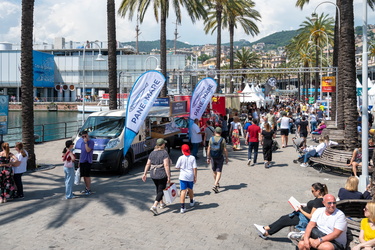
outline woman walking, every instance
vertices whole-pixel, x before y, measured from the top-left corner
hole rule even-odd
[[[14,166],[18,164],[13,165],[14,177],[14,181],[17,188],[17,193],[15,197],[16,198],[24,198],[24,196],[22,178],[23,173],[27,171],[28,152],[24,149],[23,145],[24,144],[20,142],[16,142],[15,149],[17,152],[16,156],[19,162],[19,166]]]
[[[241,149],[240,144],[240,132],[243,136],[242,124],[241,126],[240,120],[238,116],[236,116],[233,118],[233,122],[231,122],[231,130],[230,132],[232,141],[233,149],[234,150],[239,150]]]
[[[170,183],[170,159],[168,154],[165,149],[165,145],[166,141],[161,138],[157,140],[155,148],[150,154],[144,170],[144,173],[141,179],[145,182],[147,178],[147,173],[150,169],[150,176],[154,183],[156,187],[156,197],[154,203],[150,209],[150,210],[154,215],[158,215],[157,206],[159,203],[159,208],[164,208],[167,206],[163,202],[162,197],[163,199],[163,191],[166,187],[167,183]]]
[[[72,191],[74,182],[75,176],[74,166],[75,156],[72,151],[73,149],[74,144],[72,140],[69,140],[65,142],[65,147],[62,152],[62,159],[64,163],[65,181],[65,199],[73,199],[77,197],[75,196],[74,196]]]
[[[3,143],[2,146],[3,151],[0,152],[0,189],[1,203],[4,203],[8,201],[13,195],[16,188],[14,182],[13,175],[12,166],[15,166],[19,165],[18,159],[11,152],[10,154],[9,144],[7,143]]]
[[[272,155],[272,149],[273,139],[276,138],[276,134],[275,133],[271,128],[270,124],[269,123],[265,123],[264,127],[266,128],[261,132],[261,145],[263,145],[263,149],[264,161],[265,168],[267,168],[271,167]]]

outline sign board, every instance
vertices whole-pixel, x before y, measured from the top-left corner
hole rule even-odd
[[[327,77],[322,77],[322,92],[335,92],[336,90],[336,81],[335,76],[325,76]]]
[[[9,96],[7,95],[0,95],[0,135],[4,135],[8,133],[8,119],[9,101]]]
[[[170,109],[170,115],[173,116],[185,114],[187,113],[187,101],[178,101],[174,102],[171,102]]]
[[[161,106],[168,107],[169,105],[169,98],[157,98],[154,103],[153,105],[154,107],[157,106]]]

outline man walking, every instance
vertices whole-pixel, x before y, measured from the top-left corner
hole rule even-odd
[[[92,194],[91,193],[91,168],[93,156],[94,142],[94,141],[89,139],[88,133],[87,131],[83,131],[81,135],[82,137],[81,147],[80,162],[80,176],[83,177],[85,185],[85,189],[81,193],[88,195]]]
[[[228,152],[226,148],[226,143],[225,139],[221,137],[222,130],[220,127],[216,127],[215,130],[215,134],[209,141],[207,152],[207,164],[211,163],[212,168],[213,172],[214,181],[214,185],[212,189],[215,193],[219,193],[219,182],[221,178],[223,165],[224,163],[224,154],[225,156],[225,161],[227,165],[228,163]]]
[[[192,145],[192,150],[191,154],[197,159],[199,159],[197,155],[199,147],[202,141],[202,136],[200,135],[204,132],[201,132],[201,131],[198,124],[199,124],[199,119],[196,118],[190,129],[190,137]]]
[[[248,147],[248,160],[247,165],[249,165],[254,166],[257,162],[258,151],[259,145],[259,139],[261,131],[260,127],[256,124],[258,124],[258,121],[257,120],[253,120],[253,124],[248,127],[247,130],[246,137],[245,141],[246,145],[250,145]],[[252,156],[252,152],[254,149],[254,160],[252,164],[251,165]]]
[[[346,239],[347,224],[345,215],[343,212],[336,208],[336,200],[334,196],[330,194],[328,194],[323,197],[323,203],[325,207],[322,207],[315,210],[310,221],[307,226],[303,239],[299,242],[298,247],[301,250],[306,250],[311,248],[318,249],[345,249],[347,238]]]

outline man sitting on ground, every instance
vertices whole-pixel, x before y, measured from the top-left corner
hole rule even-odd
[[[336,208],[336,200],[334,196],[330,194],[328,194],[323,197],[323,203],[325,207],[316,209],[312,216],[310,221],[307,226],[303,239],[299,242],[298,247],[301,250],[313,248],[320,250],[323,249],[327,249],[344,250],[346,246],[347,237],[346,239],[347,224],[345,215],[343,212]]]

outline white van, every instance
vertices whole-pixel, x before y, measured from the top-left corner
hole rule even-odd
[[[109,171],[116,171],[121,174],[127,173],[132,164],[140,160],[147,158],[149,154],[154,148],[158,138],[163,138],[168,142],[166,146],[169,153],[169,148],[174,146],[174,135],[181,132],[170,119],[169,111],[169,107],[153,107],[150,111],[147,117],[133,141],[125,157],[123,156],[124,132],[126,110],[115,110],[96,112],[91,114],[87,119],[79,131],[74,140],[75,145],[74,152],[77,158],[76,165],[77,167],[80,155],[82,140],[81,135],[82,131],[87,131],[90,138],[95,143],[94,148],[92,170]]]

